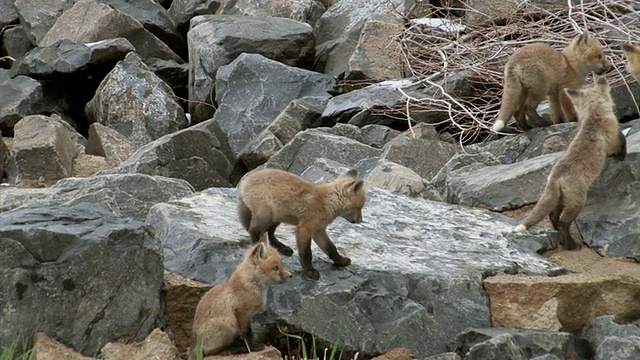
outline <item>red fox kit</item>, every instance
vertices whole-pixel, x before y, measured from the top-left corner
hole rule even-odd
[[[315,184],[289,172],[273,169],[262,169],[247,173],[238,184],[238,212],[241,223],[250,234],[252,242],[256,243],[266,231],[270,244],[283,254],[289,256],[293,253],[292,249],[280,242],[275,236],[275,230],[281,222],[296,225],[296,243],[305,276],[315,280],[319,279],[319,273],[312,266],[311,240],[312,238],[323,251],[339,267],[347,266],[351,263],[350,259],[339,254],[337,249],[326,232],[326,228],[338,215],[353,223],[359,223],[363,220],[361,211],[366,200],[363,181],[357,179],[357,170],[352,170],[328,183]]]
[[[584,79],[592,72],[603,75],[611,66],[606,58],[598,41],[585,32],[576,37],[561,52],[544,43],[536,43],[525,46],[514,52],[505,65],[503,95],[500,109],[492,130],[499,132],[514,115],[517,125],[522,131],[535,127],[550,125],[540,117],[536,110],[537,106],[548,96],[549,102],[550,119],[553,124],[561,123],[562,119],[568,122],[577,120],[575,111],[563,88],[577,88],[583,85]]]
[[[194,319],[192,334],[192,341],[189,353],[189,360],[195,360],[198,347],[202,347],[204,356],[213,355],[230,346],[237,338],[251,342],[250,318],[264,309],[268,287],[276,283],[283,283],[293,275],[284,267],[280,254],[262,240],[260,242],[247,251],[243,260],[228,280],[213,287],[201,298],[197,306]]]
[[[558,230],[564,242],[568,249],[580,248],[581,244],[575,241],[569,233],[569,227],[576,218],[586,202],[589,188],[601,173],[607,156],[611,155],[622,162],[626,156],[626,139],[619,130],[619,125],[613,111],[613,105],[606,77],[600,75],[592,87],[585,89],[566,89],[565,91],[577,109],[579,118],[579,128],[577,133],[564,154],[554,166],[548,178],[547,183],[534,208],[520,224],[516,227],[514,231],[522,231],[539,222],[544,216],[548,215],[554,228]]]
[[[627,60],[626,67],[629,72],[636,80],[640,81],[640,45],[635,46],[630,44],[624,44],[623,49]]]

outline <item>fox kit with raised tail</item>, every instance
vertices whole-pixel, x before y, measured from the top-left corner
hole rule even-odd
[[[192,341],[189,352],[189,360],[195,360],[200,346],[204,356],[213,355],[232,345],[235,339],[251,341],[250,318],[264,309],[268,287],[276,283],[283,283],[293,275],[283,265],[281,255],[262,240],[246,252],[243,260],[228,280],[213,287],[201,298],[197,306],[194,319],[192,334]]]
[[[564,121],[568,122],[577,120],[576,112],[571,102],[562,89],[567,88],[578,88],[582,86],[585,78],[592,72],[603,74],[611,67],[598,41],[585,32],[572,40],[570,44],[561,51],[557,50],[545,43],[536,43],[527,45],[514,52],[505,65],[503,95],[500,109],[492,129],[497,132],[503,129],[512,116],[515,117],[517,126],[523,131],[536,127],[549,125],[536,111],[537,106],[548,96],[551,123],[556,124]]]
[[[604,166],[607,156],[611,155],[615,158],[622,161],[626,156],[626,141],[619,129],[619,125],[613,110],[613,105],[606,77],[600,75],[592,87],[584,89],[566,89],[565,91],[575,106],[579,116],[579,128],[577,133],[562,156],[552,169],[547,179],[547,183],[534,208],[514,230],[523,231],[537,223],[548,214],[553,227],[558,230],[565,245],[569,249],[576,249],[581,247],[581,243],[576,242],[570,234],[569,228],[585,204],[590,186],[599,176]]]
[[[311,242],[312,238],[328,257],[339,267],[350,265],[351,260],[339,254],[337,249],[326,232],[327,227],[337,216],[342,217],[352,223],[360,223],[362,219],[362,211],[366,198],[363,181],[357,178],[357,170],[352,170],[330,182],[315,184],[289,172],[275,169],[261,169],[247,173],[238,184],[238,212],[241,223],[250,234],[252,242],[257,242],[263,234],[267,233],[270,244],[284,255],[292,255],[293,250],[279,241],[275,236],[275,230],[281,222],[296,225],[296,243],[304,275],[311,279],[319,280],[319,272],[312,267]]]
[[[623,50],[625,54],[627,60],[626,65],[627,71],[638,81],[640,81],[640,45],[635,46],[630,44],[623,44]]]

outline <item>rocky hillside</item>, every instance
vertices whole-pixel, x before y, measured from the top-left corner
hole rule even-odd
[[[320,271],[320,281],[305,280],[296,255],[284,259],[294,278],[269,290],[267,310],[252,320],[256,340],[275,345],[260,356],[275,358],[291,354],[281,330],[312,337],[322,349],[337,344],[347,357],[371,358],[390,351],[420,359],[639,359],[640,353],[640,156],[639,83],[616,80],[613,89],[617,114],[627,134],[628,157],[622,162],[609,158],[572,230],[585,244],[583,251],[564,251],[557,233],[546,222],[521,234],[511,230],[536,201],[553,166],[575,134],[577,123],[560,124],[516,134],[492,136],[472,144],[460,137],[446,113],[415,112],[415,103],[446,88],[461,95],[472,90],[461,71],[440,82],[424,82],[407,71],[400,33],[420,17],[423,32],[440,31],[443,22],[471,28],[495,28],[531,7],[482,8],[486,1],[333,0],[67,0],[0,0],[0,179],[0,349],[20,340],[36,346],[36,358],[184,359],[194,310],[200,296],[212,285],[227,278],[250,243],[236,216],[236,183],[249,170],[261,167],[284,169],[314,181],[328,180],[352,168],[358,169],[369,193],[361,225],[338,219],[327,230],[341,252],[353,260],[349,267],[338,269],[314,246],[314,267]],[[531,1],[539,16],[568,13],[565,1]],[[619,58],[620,49],[607,45],[624,40],[613,31],[604,33],[607,55]],[[620,20],[640,4],[622,0],[614,10]],[[277,232],[284,243],[295,245],[293,227],[282,226]],[[640,28],[634,22],[628,26],[640,40]],[[438,103],[456,104],[456,98],[444,96]],[[614,76],[625,78],[624,67],[618,66]],[[448,4],[477,11],[449,9]],[[505,35],[503,49],[512,50]],[[464,45],[464,36],[452,41]],[[481,132],[491,126],[480,122]]]

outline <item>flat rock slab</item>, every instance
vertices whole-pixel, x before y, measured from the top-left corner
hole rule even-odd
[[[501,234],[514,227],[515,221],[499,214],[394,195],[386,191],[371,189],[364,210],[364,223],[355,226],[339,219],[327,229],[342,253],[352,258],[352,266],[337,270],[317,248],[313,249],[315,267],[320,271],[321,279],[314,282],[303,278],[297,257],[285,258],[285,263],[294,273],[294,278],[284,285],[275,285],[269,295],[267,312],[257,320],[264,324],[273,324],[278,320],[301,327],[323,341],[334,343],[338,330],[342,333],[340,341],[346,349],[358,349],[365,353],[382,353],[401,346],[410,348],[417,357],[445,352],[448,341],[467,327],[490,325],[489,303],[482,285],[483,276],[500,272],[546,275],[564,273],[563,269],[532,252],[524,252]],[[212,284],[226,278],[236,266],[249,242],[248,233],[240,226],[236,213],[236,189],[212,188],[174,202],[154,205],[146,221],[163,243],[166,269],[186,277]],[[282,225],[278,232],[280,239],[290,245],[295,244],[292,227]],[[328,314],[341,321],[328,323],[324,320]]]

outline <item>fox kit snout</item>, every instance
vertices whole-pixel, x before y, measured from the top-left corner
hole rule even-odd
[[[366,198],[363,181],[357,178],[357,171],[352,170],[330,182],[315,184],[289,172],[275,169],[263,169],[249,172],[241,180],[238,185],[238,212],[241,223],[250,234],[252,242],[257,242],[264,233],[268,235],[269,243],[281,253],[288,256],[293,255],[293,250],[279,241],[275,236],[275,231],[281,222],[296,225],[296,243],[305,276],[311,279],[319,279],[319,274],[312,265],[311,242],[312,238],[323,251],[339,267],[350,265],[351,260],[341,255],[327,234],[326,228],[337,217],[342,217],[352,223],[362,223],[362,211]]]
[[[640,81],[640,45],[635,46],[630,44],[623,44],[623,50],[625,54],[627,60],[626,65],[627,71],[638,81]]]
[[[516,227],[515,231],[523,231],[537,223],[544,217],[548,215],[554,227],[560,234],[568,249],[574,249],[582,247],[570,234],[569,227],[575,220],[586,202],[589,188],[599,176],[604,166],[607,156],[612,156],[619,160],[624,160],[626,155],[626,141],[624,136],[619,130],[618,121],[613,111],[613,105],[606,77],[600,76],[592,87],[585,89],[566,89],[565,91],[575,105],[579,115],[579,130],[565,152],[552,169],[546,185],[535,206],[523,221]]]
[[[196,309],[192,331],[192,341],[189,352],[189,360],[195,360],[197,352],[200,347],[204,356],[213,355],[230,346],[238,338],[251,342],[251,334],[250,321],[251,317],[264,309],[267,289],[271,285],[284,282],[292,276],[283,264],[280,254],[265,242],[261,241],[246,252],[244,258],[228,280],[213,287],[200,299]]]
[[[603,74],[612,67],[603,52],[600,43],[586,32],[574,38],[562,51],[558,51],[546,43],[536,43],[527,45],[514,52],[505,65],[503,95],[500,109],[492,130],[497,132],[504,128],[512,116],[516,119],[516,123],[520,130],[525,131],[533,127],[546,126],[550,124],[541,118],[535,108],[548,97],[551,124],[557,124],[563,121],[568,122],[577,120],[576,112],[570,100],[564,92],[563,88],[577,88],[583,85],[584,79],[592,72]]]

